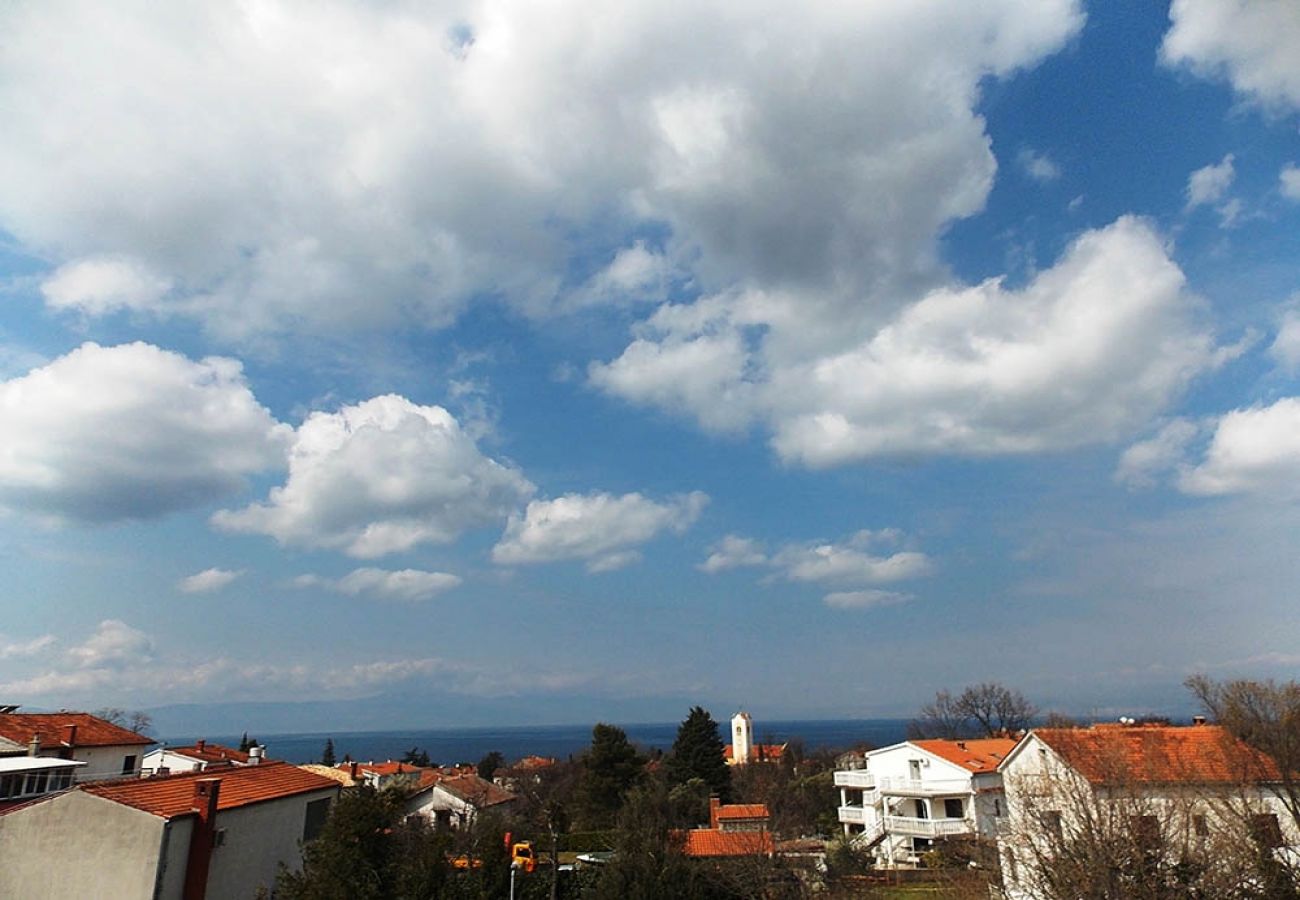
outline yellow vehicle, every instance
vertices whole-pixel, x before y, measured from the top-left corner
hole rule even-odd
[[[513,867],[530,874],[535,871],[537,863],[532,843],[528,841],[522,841],[511,844],[511,862]],[[455,869],[462,870],[477,869],[482,867],[483,863],[482,859],[463,855],[450,857],[451,866]]]

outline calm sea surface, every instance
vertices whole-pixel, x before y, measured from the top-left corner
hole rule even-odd
[[[373,761],[397,758],[415,746],[428,752],[433,761],[440,764],[475,762],[491,751],[499,751],[511,762],[529,754],[562,758],[582,752],[591,742],[591,725],[535,726],[293,734],[255,734],[249,735],[267,747],[267,757],[297,763],[318,761],[327,738],[333,739],[336,756],[341,760],[345,754],[358,761]],[[862,745],[883,746],[905,739],[906,719],[866,719],[862,720],[765,721],[755,723],[756,740],[766,743],[779,743],[794,739],[802,740],[809,750],[820,748],[848,749]],[[669,750],[676,734],[678,723],[621,725],[631,741],[645,749]],[[174,746],[190,744],[200,737],[225,746],[238,746],[240,735],[196,735],[165,738],[167,744]]]

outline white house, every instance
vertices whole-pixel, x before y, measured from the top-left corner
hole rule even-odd
[[[155,741],[150,738],[86,713],[72,712],[44,713],[18,713],[10,707],[0,713],[0,757],[29,756],[72,760],[86,764],[77,768],[75,779],[81,781],[140,776],[143,751]]]
[[[264,748],[255,746],[247,752],[210,743],[205,740],[198,740],[193,745],[173,747],[163,746],[145,755],[142,764],[142,772],[149,774],[174,774],[244,766],[258,764],[264,757]]]
[[[1031,730],[1000,765],[1008,814],[997,831],[1004,895],[1011,900],[1027,900],[1040,895],[1045,872],[1060,871],[1060,858],[1076,859],[1082,848],[1135,848],[1148,860],[1154,854],[1173,864],[1199,855],[1213,861],[1226,844],[1216,838],[1229,832],[1261,843],[1271,851],[1297,846],[1300,836],[1281,799],[1279,771],[1270,759],[1238,741],[1220,727],[1199,722],[1194,726],[1140,725],[1130,722],[1077,728]],[[1085,865],[1085,869],[1113,868],[1095,863]]]
[[[994,836],[996,819],[1004,813],[1001,778],[996,769],[1017,743],[1012,739],[993,739],[909,741],[866,753],[864,768],[835,771],[834,782],[840,791],[839,822],[859,846],[871,847],[879,864],[889,866],[915,864],[938,838]]]
[[[47,794],[68,789],[74,782],[76,769],[85,766],[84,762],[43,757],[14,756],[0,758],[0,809]]]
[[[281,864],[294,868],[301,866],[301,843],[317,834],[340,787],[334,782],[282,762],[254,766],[141,779],[100,781],[0,811],[0,896],[39,900],[60,900],[71,897],[152,898],[161,900],[246,900],[272,885]]]
[[[445,776],[435,770],[425,770],[407,801],[407,815],[420,815],[437,828],[458,827],[470,823],[477,814],[489,808],[502,809],[517,802],[518,796],[485,779],[469,774]]]

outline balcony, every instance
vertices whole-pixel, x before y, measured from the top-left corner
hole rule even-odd
[[[847,824],[865,824],[866,820],[866,815],[865,808],[861,806],[839,806],[838,811],[839,822]]]
[[[923,797],[970,794],[973,789],[969,779],[913,779],[897,777],[883,777],[875,780],[880,793],[892,796],[919,796]]]
[[[974,825],[970,820],[963,818],[944,818],[936,819],[893,816],[886,816],[884,820],[885,829],[892,834],[931,838],[970,834],[974,833]]]
[[[875,776],[867,770],[842,770],[834,772],[834,786],[871,790],[875,787]]]

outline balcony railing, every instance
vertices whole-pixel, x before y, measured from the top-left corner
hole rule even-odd
[[[965,818],[945,818],[935,819],[893,816],[885,816],[884,821],[885,829],[895,834],[934,838],[953,835],[969,834],[974,832],[974,824]]]
[[[840,770],[834,772],[834,785],[838,787],[844,787],[864,789],[871,789],[875,787],[875,776],[867,770]]]
[[[866,820],[866,815],[864,807],[858,806],[840,806],[838,810],[839,822],[849,824],[865,824]]]
[[[914,779],[898,777],[883,777],[875,780],[881,793],[896,796],[929,796],[967,794],[971,792],[971,782],[967,779]]]

